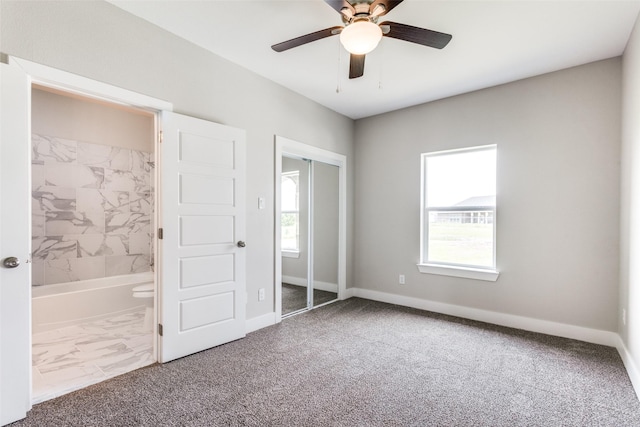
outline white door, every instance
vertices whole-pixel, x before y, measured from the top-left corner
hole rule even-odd
[[[0,67],[0,261],[0,354],[0,426],[25,417],[27,411],[31,408],[30,395],[31,362],[30,357],[30,266],[30,215],[29,114],[30,87],[27,75],[20,68],[2,63]],[[13,268],[8,258],[16,258],[20,264]],[[4,264],[6,259],[8,266]]]
[[[163,139],[160,145],[160,195],[162,238],[159,242],[160,270],[160,309],[159,316],[162,334],[159,339],[160,347],[160,361],[165,362],[225,343],[245,336],[245,252],[244,248],[245,223],[245,131],[173,113],[162,112]]]

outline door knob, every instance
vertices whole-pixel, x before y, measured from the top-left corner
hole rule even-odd
[[[20,262],[18,258],[14,257],[8,257],[3,260],[3,266],[6,268],[15,268],[19,266]]]
[[[243,248],[247,245],[246,244],[244,241],[238,241],[237,244],[238,247]]]

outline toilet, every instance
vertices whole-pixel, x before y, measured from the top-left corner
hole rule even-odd
[[[155,292],[154,287],[154,283],[150,282],[137,286],[132,289],[134,299],[135,298],[145,299],[146,306],[144,319],[143,324],[143,330],[146,332],[151,332],[153,329],[153,324],[154,318],[153,307]]]

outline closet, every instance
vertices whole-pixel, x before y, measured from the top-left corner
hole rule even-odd
[[[344,244],[340,244],[344,227],[341,212],[344,206],[342,185],[344,162],[336,160],[333,156],[343,157],[334,153],[328,156],[317,155],[321,150],[288,141],[282,146],[277,169],[277,200],[279,211],[276,220],[280,253],[277,259],[281,262],[277,269],[279,295],[282,317],[300,313],[325,304],[338,300],[340,295],[340,288],[344,286]]]

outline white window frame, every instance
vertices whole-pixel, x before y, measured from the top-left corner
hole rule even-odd
[[[420,263],[416,264],[420,273],[441,275],[481,280],[486,281],[496,281],[499,276],[499,272],[496,267],[497,257],[496,249],[497,243],[496,238],[497,226],[496,207],[493,208],[493,266],[481,267],[458,264],[429,262],[427,260],[428,226],[428,210],[425,205],[426,199],[426,178],[427,174],[426,165],[427,158],[442,155],[447,155],[492,149],[498,149],[496,144],[426,153],[421,153],[421,188],[420,211]]]

